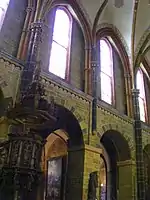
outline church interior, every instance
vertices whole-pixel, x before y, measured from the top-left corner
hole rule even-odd
[[[150,64],[150,0],[42,0],[0,0],[0,200],[137,200],[150,200]]]

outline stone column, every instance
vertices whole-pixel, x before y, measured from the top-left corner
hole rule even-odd
[[[34,11],[34,8],[32,7],[27,7],[26,12],[26,16],[23,29],[19,45],[17,56],[18,59],[22,59],[22,54],[25,47],[24,44],[25,40],[28,30],[28,28],[30,21],[31,16]]]
[[[127,106],[127,113],[129,117],[133,117],[133,108],[132,110],[133,106],[132,107],[133,104],[132,99],[131,84],[131,75],[128,73],[127,73],[124,75],[125,79],[125,84],[126,92],[126,96],[127,100],[126,98]]]
[[[71,147],[69,144],[68,147],[68,162],[67,169],[66,186],[66,200],[82,200],[83,186],[83,182],[84,164],[84,148],[81,146]]]
[[[133,98],[134,116],[134,129],[135,137],[136,155],[136,160],[137,178],[137,199],[140,200],[144,200],[145,198],[145,188],[144,171],[143,153],[142,142],[142,131],[140,118],[139,101],[138,96],[139,98],[139,90],[135,89],[133,89],[132,92]]]
[[[82,200],[87,200],[88,191],[89,177],[90,173],[95,172],[93,171],[97,171],[98,177],[98,183],[100,183],[100,163],[101,165],[100,160],[100,155],[102,152],[103,151],[99,148],[97,148],[87,145],[85,145],[84,150],[85,154],[84,152],[84,168],[83,185],[83,195]],[[97,193],[97,198],[98,200],[100,199],[100,195],[99,195],[100,193],[99,188],[100,190],[100,186],[98,184]]]
[[[91,63],[92,73],[92,94],[93,98],[92,107],[92,133],[94,133],[95,132],[97,128],[97,123],[96,125],[97,119],[97,88],[98,76],[98,72],[99,64],[97,58],[97,48],[95,45],[92,49],[92,59]]]
[[[124,200],[129,199],[127,200],[132,200],[134,196],[135,187],[134,180],[135,182],[134,177],[134,173],[135,163],[131,160],[127,160],[125,161],[121,161],[117,163],[119,175],[119,179],[118,182],[119,180],[118,196],[118,200]]]
[[[84,90],[86,94],[88,94],[92,95],[91,89],[92,89],[91,83],[92,85],[91,81],[92,83],[91,74],[91,65],[90,67],[91,60],[90,62],[91,56],[90,58],[91,54],[91,49],[87,47],[86,49],[85,47],[85,66],[84,70],[85,78],[85,86]]]
[[[26,59],[26,63],[23,70],[21,81],[21,92],[23,93],[26,89],[28,85],[32,82],[33,76],[37,63],[38,50],[40,42],[41,42],[42,24],[41,22],[31,23],[30,33],[31,33],[29,42],[28,47],[27,55]]]

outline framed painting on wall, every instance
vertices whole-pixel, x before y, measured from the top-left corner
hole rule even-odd
[[[47,194],[46,193],[47,200],[61,200],[61,195],[62,189],[61,184],[62,186],[62,157],[58,157],[60,158],[56,158],[48,160],[47,165],[47,187],[46,192]]]

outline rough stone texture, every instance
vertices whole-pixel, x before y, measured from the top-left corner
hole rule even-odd
[[[134,162],[133,164],[131,160],[129,161],[119,162],[118,164],[119,178],[119,182],[118,199],[121,200],[128,200],[126,199],[132,200],[135,195],[135,173],[136,167]]]
[[[85,50],[84,38],[82,32],[82,31],[77,22],[74,19],[72,29],[72,40],[71,45],[72,43],[71,49],[70,56],[71,54],[70,66],[71,64],[70,75],[70,81],[72,85],[79,89],[83,91],[84,89],[84,66],[85,60],[84,62],[85,54],[84,56]]]
[[[68,167],[67,174],[66,191],[66,200],[73,200],[82,199],[83,187],[83,182],[84,164],[84,149],[78,147],[75,149],[69,149],[68,154]]]
[[[26,0],[12,0],[14,1],[10,1],[5,18],[3,24],[2,28],[0,32],[0,50],[2,50],[14,56],[16,56],[18,50],[18,46],[19,44],[22,31],[26,14],[27,2]]]
[[[114,87],[115,103],[115,107],[120,113],[125,114],[126,114],[126,107],[125,88],[124,73],[123,75],[124,71],[123,66],[122,64],[119,56],[115,49],[113,47],[113,55],[114,67],[113,65],[114,69]]]
[[[22,68],[19,64],[12,62],[10,59],[0,56],[0,87],[2,90],[4,97],[4,98],[11,97],[15,103],[16,97],[18,90],[20,79],[21,68]]]
[[[87,200],[88,190],[89,176],[91,172],[97,171],[98,178],[99,184],[100,182],[100,164],[101,166],[100,159],[100,154],[102,153],[101,149],[90,147],[92,146],[86,145],[85,146],[84,166],[84,173],[83,180],[84,178],[83,183],[83,195],[82,199],[85,200]],[[98,184],[97,193],[97,197],[99,200],[99,190],[100,186]]]
[[[100,140],[101,136],[108,130],[115,130],[121,133],[123,137],[127,140],[131,152],[132,160],[135,160],[135,156],[134,133],[133,121],[127,117],[122,115],[119,115],[115,109],[109,109],[109,107],[104,107],[101,101],[97,107],[97,129],[98,133],[91,133],[91,105],[92,99],[91,97],[72,87],[61,81],[50,80],[49,76],[42,75],[42,80],[40,81],[44,84],[46,91],[48,101],[52,95],[56,103],[61,105],[65,107],[72,112],[77,119],[81,127],[84,137],[84,142],[89,143],[91,148],[95,147],[99,148]],[[69,169],[70,167],[68,182],[71,187],[73,187],[73,193],[77,193],[74,191],[81,190],[78,194],[79,196],[75,196],[75,200],[78,199],[86,199],[87,196],[88,178],[90,172],[95,170],[99,170],[98,166],[100,161],[98,152],[97,154],[89,150],[73,151],[71,150],[69,154]],[[19,82],[21,68],[20,64],[18,64],[10,58],[4,58],[4,56],[1,56],[0,65],[1,84],[1,88],[4,94],[4,97],[12,97],[15,102],[17,90],[17,86]],[[122,199],[125,193],[131,194],[126,198],[130,199],[131,195],[134,196],[136,189],[135,184],[135,180],[125,179],[126,178],[125,174],[129,173],[135,177],[135,166],[131,166],[131,164],[124,166],[119,167],[119,174],[120,179],[119,184],[119,199]],[[1,117],[0,130],[0,138],[3,139],[7,137],[8,127],[7,120],[2,120]],[[150,143],[150,136],[149,138],[150,129],[143,123],[143,145]],[[76,169],[72,166],[76,166],[77,160],[80,163],[79,168]],[[68,192],[68,198],[70,198],[70,194]]]

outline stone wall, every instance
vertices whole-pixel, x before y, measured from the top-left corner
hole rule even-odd
[[[21,66],[18,62],[17,64],[15,58],[14,60],[10,57],[5,57],[4,55],[0,54],[0,87],[2,90],[5,99],[6,98],[11,97],[14,103],[15,103],[18,90],[19,90],[20,76],[22,68],[22,64]]]
[[[20,0],[22,1],[16,0],[12,0],[14,1],[10,1],[5,18],[3,24],[2,28],[0,32],[0,50],[2,50],[6,52],[11,55],[16,56],[17,54],[19,44],[22,31],[23,31],[23,27],[26,14],[27,2],[26,0]]]
[[[90,173],[95,172],[96,170],[98,177],[98,183],[97,194],[97,198],[99,199],[100,179],[101,174],[100,173],[100,164],[101,166],[100,160],[100,156],[102,152],[102,150],[98,148],[95,148],[91,146],[87,145],[85,145],[85,149],[84,162],[84,168],[83,185],[83,195],[82,200],[87,200],[88,190],[89,178]]]
[[[118,163],[119,169],[119,194],[119,199],[122,199],[125,193],[131,194],[127,198],[131,199],[131,196],[134,196],[136,189],[135,180],[131,179],[125,179],[124,176],[125,173],[129,173],[135,177],[135,164],[131,162],[135,160],[134,130],[133,121],[125,115],[120,115],[118,111],[115,109],[110,108],[101,102],[100,101],[97,107],[97,129],[98,133],[92,133],[91,129],[92,97],[91,97],[76,89],[72,87],[68,84],[60,80],[56,80],[48,75],[42,73],[41,81],[44,85],[46,90],[46,97],[49,102],[51,96],[53,96],[56,103],[63,106],[73,113],[79,123],[83,133],[84,139],[85,146],[85,148],[69,149],[69,172],[68,183],[70,183],[70,187],[74,187],[74,192],[80,189],[79,198],[85,200],[87,197],[87,190],[88,186],[89,174],[93,171],[100,171],[100,153],[101,155],[100,139],[105,132],[109,130],[115,130],[119,132],[128,142],[131,154],[132,161],[126,165],[122,163]],[[23,66],[16,60],[6,56],[1,55],[0,63],[1,87],[5,97],[11,97],[15,103],[19,84],[21,70]],[[8,129],[8,122],[6,118],[1,118],[0,123],[0,138],[3,139],[7,137]],[[150,143],[150,136],[149,138],[150,129],[143,123],[143,145]],[[74,167],[78,161],[80,161],[80,169],[78,168],[74,171]],[[73,194],[68,193],[68,199]],[[99,187],[97,191],[99,194]],[[82,174],[79,173],[79,169]]]

